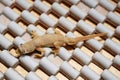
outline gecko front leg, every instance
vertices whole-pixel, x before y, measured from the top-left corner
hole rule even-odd
[[[45,54],[45,50],[42,48],[36,48],[37,51],[41,52],[41,54],[35,54],[35,57],[40,58]]]

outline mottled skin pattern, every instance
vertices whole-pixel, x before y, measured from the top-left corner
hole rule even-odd
[[[45,51],[42,49],[45,47],[53,47],[57,50],[54,51],[56,55],[58,52],[55,51],[58,51],[61,46],[74,45],[80,41],[82,41],[90,39],[95,37],[102,36],[106,35],[106,33],[102,33],[89,35],[75,38],[70,38],[63,36],[60,32],[56,31],[55,30],[55,34],[45,34],[41,36],[37,35],[36,31],[33,31],[32,34],[33,39],[25,43],[20,45],[17,50],[17,52],[16,50],[17,54],[21,55],[22,54],[26,54],[34,51],[35,50],[39,51],[40,52],[42,53],[40,54],[35,54],[36,57],[41,57],[43,56]]]

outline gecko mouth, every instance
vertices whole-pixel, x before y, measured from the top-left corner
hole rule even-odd
[[[24,48],[22,47],[22,43],[18,48],[19,48],[19,52],[22,54],[26,53],[25,52]]]

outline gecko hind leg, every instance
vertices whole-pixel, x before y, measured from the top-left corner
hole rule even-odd
[[[40,54],[35,54],[34,56],[38,58],[40,58],[44,56],[45,50],[42,48],[37,48],[36,50],[42,53]]]

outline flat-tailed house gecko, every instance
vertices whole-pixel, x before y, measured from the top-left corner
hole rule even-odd
[[[55,34],[45,34],[41,36],[36,33],[36,31],[33,31],[32,33],[33,39],[25,43],[20,45],[16,51],[16,53],[20,55],[29,53],[34,51],[35,50],[39,51],[40,52],[42,53],[40,54],[35,54],[36,57],[41,57],[43,56],[45,52],[43,48],[46,47],[54,47],[56,50],[55,50],[55,54],[57,54],[57,53],[56,51],[58,51],[61,46],[74,45],[81,41],[84,41],[95,37],[102,36],[106,35],[106,33],[103,33],[93,34],[85,36],[73,38],[66,37],[62,35],[59,31],[55,31]]]

